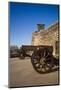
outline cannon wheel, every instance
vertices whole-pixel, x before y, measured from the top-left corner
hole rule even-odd
[[[22,52],[19,56],[20,59],[25,59],[25,57]]]
[[[51,72],[52,68],[54,64],[53,63],[53,57],[52,56],[47,58],[48,54],[48,52],[47,54],[45,49],[42,49],[42,50],[35,52],[32,54],[31,61],[32,64],[34,69],[39,73],[46,73]],[[41,52],[40,53],[40,51],[41,51]]]
[[[22,47],[21,50],[19,52],[19,58],[21,59],[25,59],[26,53],[24,49]]]

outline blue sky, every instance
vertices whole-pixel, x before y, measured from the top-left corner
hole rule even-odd
[[[27,44],[25,45],[31,44],[32,36],[32,32],[36,31],[37,29],[37,24],[45,24],[45,28],[49,26],[51,24],[57,21],[58,21],[58,10],[59,6],[58,5],[54,5],[42,4],[32,4],[20,3],[10,2],[9,5],[10,3],[9,8],[9,27],[10,31],[9,29],[10,33],[10,45],[15,45],[19,46],[23,45]]]

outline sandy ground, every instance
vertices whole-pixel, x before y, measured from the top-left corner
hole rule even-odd
[[[12,87],[28,86],[39,85],[48,85],[55,84],[53,85],[58,84],[59,80],[58,79],[59,74],[58,76],[58,71],[53,72],[46,74],[40,74],[35,71],[32,66],[31,61],[29,58],[23,59],[25,60],[21,60],[18,58],[11,58],[9,61],[9,86]]]

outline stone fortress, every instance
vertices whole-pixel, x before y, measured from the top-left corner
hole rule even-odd
[[[37,45],[46,45],[53,46],[53,55],[58,55],[59,51],[59,22],[57,22],[53,24],[46,29],[45,28],[41,29],[41,25],[40,27],[41,24],[38,25],[38,31],[33,32],[32,35],[32,45],[36,46]]]

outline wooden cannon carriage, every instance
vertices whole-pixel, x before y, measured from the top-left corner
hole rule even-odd
[[[45,73],[50,72],[56,69],[57,69],[58,65],[59,67],[59,61],[57,57],[56,59],[53,55],[53,46],[41,45],[37,46],[27,45],[22,45],[21,49],[20,47],[18,54],[19,52],[19,58],[21,59],[25,59],[25,57],[30,57],[31,58],[31,62],[33,66],[34,69],[39,73]]]

